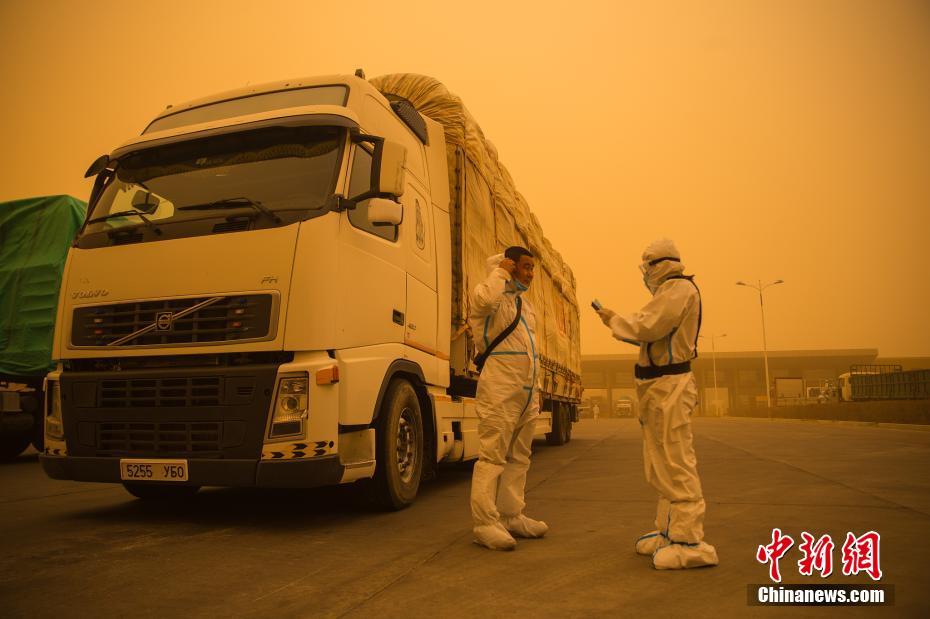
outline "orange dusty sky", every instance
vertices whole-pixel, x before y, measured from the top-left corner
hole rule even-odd
[[[0,5],[0,137],[0,200],[64,192],[86,199],[91,185],[81,177],[92,160],[137,133],[166,105],[253,83],[318,74],[416,72],[436,76],[462,97],[493,143],[552,241],[578,275],[584,353],[635,352],[611,339],[587,305],[593,296],[618,311],[632,311],[649,299],[637,268],[643,246],[658,235],[675,239],[703,291],[706,333],[728,333],[716,343],[719,352],[761,349],[758,295],[735,280],[786,280],[765,292],[766,323],[769,349],[878,348],[882,355],[930,355],[930,3],[918,0],[711,0],[671,2],[464,2],[336,2],[65,2],[1,0]]]

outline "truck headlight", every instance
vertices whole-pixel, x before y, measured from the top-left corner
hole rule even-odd
[[[303,429],[303,422],[308,417],[309,409],[309,379],[307,374],[285,376],[280,379],[276,395],[269,438],[301,434]]]
[[[64,435],[63,427],[60,384],[57,380],[55,381],[49,381],[46,393],[46,407],[45,430],[47,435],[51,438],[62,440]]]

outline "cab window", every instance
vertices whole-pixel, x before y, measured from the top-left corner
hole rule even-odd
[[[371,170],[372,154],[365,148],[356,144],[351,173],[348,196],[352,197],[368,191],[371,185]],[[367,200],[359,203],[352,209],[348,210],[348,217],[350,222],[354,227],[392,242],[396,242],[398,235],[398,225],[374,225],[369,222],[368,217],[369,202]]]

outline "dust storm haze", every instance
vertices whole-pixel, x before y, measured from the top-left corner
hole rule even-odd
[[[420,72],[438,78],[462,98],[496,148],[548,236],[576,273],[582,317],[582,353],[635,352],[612,339],[587,304],[594,296],[618,312],[637,310],[648,298],[637,268],[644,245],[659,236],[674,238],[703,292],[705,333],[728,333],[716,343],[718,352],[761,349],[758,295],[735,281],[786,281],[764,292],[768,349],[878,348],[882,356],[930,355],[928,320],[930,245],[930,4],[914,0],[620,2],[534,3],[472,2],[453,6],[439,3],[176,2],[128,3],[0,2],[0,81],[6,88],[0,103],[0,200],[63,193],[87,199],[91,185],[82,175],[93,159],[138,134],[164,106],[251,84],[303,76],[348,73],[362,66],[369,77],[394,72]]]

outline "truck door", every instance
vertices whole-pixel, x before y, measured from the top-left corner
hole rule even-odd
[[[431,208],[426,192],[411,174],[400,202],[404,205],[404,220],[401,226],[400,241],[404,251],[407,282],[407,312],[405,330],[405,340],[407,344],[434,355],[437,348],[437,285],[435,261],[435,242]]]
[[[338,276],[340,280],[339,324],[337,330],[337,346],[341,348],[403,342],[405,326],[406,298],[405,252],[402,248],[401,230],[407,226],[406,221],[397,226],[375,226],[368,221],[368,201],[364,201],[344,213],[340,223],[340,256]],[[371,153],[364,145],[354,145],[352,170],[350,180],[349,195],[358,195],[370,186]]]

